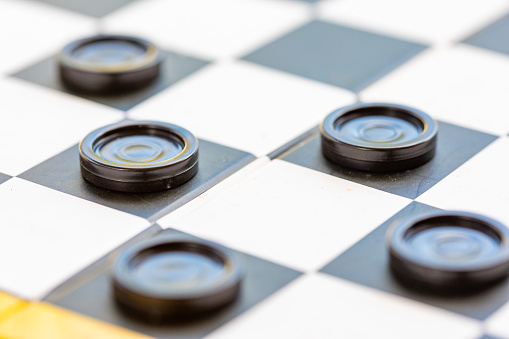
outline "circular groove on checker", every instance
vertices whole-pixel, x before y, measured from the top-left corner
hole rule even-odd
[[[435,291],[458,292],[472,291],[506,278],[509,272],[509,230],[499,222],[481,215],[465,212],[439,212],[417,216],[408,219],[390,229],[387,233],[387,239],[390,256],[390,267],[397,278],[408,285]]]
[[[111,271],[115,299],[119,306],[127,313],[151,322],[164,322],[179,321],[199,316],[206,315],[235,301],[239,293],[244,271],[243,263],[238,254],[216,243],[182,237],[161,236],[144,241],[133,246],[124,251],[116,258]]]
[[[92,37],[86,38],[75,41],[65,46],[60,53],[58,57],[60,76],[64,85],[71,89],[79,91],[102,94],[119,92],[139,88],[147,85],[159,76],[162,59],[160,50],[152,43],[146,40],[136,37],[113,35],[99,35]]]
[[[184,183],[192,178],[198,172],[198,142],[194,135],[182,127],[167,123],[152,121],[125,121],[120,123],[106,126],[98,129],[85,136],[79,144],[81,172],[84,179],[97,186],[117,191],[132,192],[150,192],[163,190],[175,187]]]
[[[383,172],[399,171],[417,167],[429,161],[435,154],[438,129],[436,122],[424,112],[407,106],[383,103],[360,103],[341,108],[328,115],[321,124],[321,142],[322,152],[327,159],[340,165],[364,171]]]

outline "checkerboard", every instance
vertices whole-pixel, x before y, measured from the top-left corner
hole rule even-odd
[[[440,210],[472,211],[509,224],[509,161],[504,154],[509,151],[509,43],[509,2],[501,0],[382,0],[114,0],[0,0],[0,40],[4,49],[0,56],[0,92],[2,125],[0,139],[0,338],[41,338],[453,338],[484,339],[509,338],[509,280],[487,289],[458,297],[411,290],[400,283],[391,275],[385,235],[388,228],[411,215]],[[218,312],[190,322],[153,325],[125,315],[113,301],[110,274],[111,256],[144,239],[171,235],[211,240],[238,252],[245,262],[246,273],[237,302]],[[200,140],[199,174],[182,186],[156,193],[122,193],[92,186],[80,176],[78,143],[86,134],[100,127],[127,119],[170,122],[188,129]],[[418,108],[438,121],[439,129],[436,155],[430,162],[411,170],[380,174],[353,170],[331,163],[321,154],[319,124],[332,110],[361,101],[396,103]],[[100,33],[140,36],[157,44],[164,56],[160,77],[147,87],[127,94],[84,94],[68,90],[60,81],[55,55],[70,41]]]

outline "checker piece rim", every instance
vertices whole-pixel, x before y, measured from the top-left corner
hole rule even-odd
[[[58,56],[58,60],[61,78],[64,84],[72,89],[88,92],[107,93],[121,90],[138,88],[144,86],[158,77],[162,60],[162,56],[156,45],[144,39],[136,37],[119,35],[98,35],[77,40],[65,45]],[[110,46],[108,51],[108,42]]]
[[[126,121],[102,127],[92,132],[83,138],[79,146],[81,170],[83,177],[94,185],[118,191],[135,192],[151,192],[171,188],[182,184],[192,178],[198,172],[198,142],[194,135],[182,127],[172,124],[154,121]]]
[[[509,274],[509,229],[498,221],[475,213],[456,211],[429,213],[406,219],[401,223],[390,228],[387,233],[387,243],[389,248],[391,269],[401,280],[417,282],[421,286],[447,290],[456,289],[460,291],[472,287],[484,285],[503,279]],[[424,251],[415,246],[417,237],[424,240],[425,244],[435,248],[426,255]],[[438,252],[438,256],[433,255],[433,251]],[[451,249],[448,253],[447,246]]]
[[[168,316],[175,317],[179,319],[194,315],[204,314],[227,305],[236,299],[240,290],[240,285],[244,275],[244,266],[238,255],[232,250],[213,242],[201,240],[196,240],[182,236],[159,236],[136,244],[125,250],[116,257],[110,273],[113,284],[115,299],[126,311],[151,318],[161,318],[158,320],[168,320],[163,318]],[[172,255],[179,255],[180,253],[201,255],[201,260],[214,262],[219,270],[205,278],[203,283],[197,287],[191,288],[194,278],[199,275],[184,264],[182,271],[191,271],[190,275],[176,273],[177,278],[183,278],[184,283],[177,287],[171,285],[171,270],[161,264],[155,265],[166,275],[161,278],[153,278],[151,282],[147,274],[140,273],[139,267],[159,255],[164,255],[163,260],[173,261]],[[174,259],[173,266],[179,271],[178,259]],[[156,279],[163,280],[169,278],[168,284],[162,284]]]
[[[70,43],[63,48],[60,54],[60,62],[68,67],[79,69],[90,72],[123,72],[137,70],[146,67],[150,67],[153,63],[158,62],[159,50],[154,44],[144,39],[130,36],[112,35],[100,35],[92,37],[84,38]],[[120,61],[112,64],[96,62],[90,60],[82,59],[75,57],[74,53],[81,48],[100,42],[105,42],[107,41],[115,41],[127,43],[142,48],[144,53],[129,60]]]
[[[419,110],[406,106],[387,103],[358,103],[335,110],[325,118],[320,126],[321,132],[322,153],[331,161],[355,169],[378,172],[386,172],[404,170],[419,166],[430,160],[435,154],[438,127],[435,121],[427,114]]]

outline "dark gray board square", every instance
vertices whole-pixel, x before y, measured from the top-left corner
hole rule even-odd
[[[203,140],[199,140],[199,171],[191,180],[182,185],[166,191],[151,193],[132,193],[116,192],[104,189],[91,185],[82,178],[80,171],[78,144],[19,175],[19,177],[68,194],[75,196],[151,220],[155,220],[183,205],[255,159],[251,154],[224,146]]]
[[[238,299],[231,305],[226,308],[215,313],[209,317],[194,320],[190,322],[157,326],[144,323],[123,314],[112,298],[107,264],[103,264],[101,273],[91,279],[74,290],[69,289],[63,294],[57,291],[52,295],[48,296],[45,300],[74,311],[145,334],[159,338],[200,338],[222,325],[230,321],[237,316],[277,291],[301,275],[301,273],[290,269],[261,259],[253,256],[241,253],[245,260],[246,273],[242,283],[241,292]],[[184,233],[171,229],[160,232],[160,235],[181,235]]]
[[[83,14],[99,18],[104,16],[123,6],[137,0],[85,0],[87,1],[79,0],[34,0],[37,1],[46,3],[60,7]]]
[[[10,179],[11,177],[11,176],[1,173],[0,174],[0,184],[1,184]]]
[[[391,225],[396,224],[401,220],[412,215],[440,210],[417,202],[413,202],[403,209],[349,249],[324,267],[321,272],[329,274],[370,287],[422,302],[480,320],[486,319],[509,300],[509,281],[505,281],[482,291],[468,295],[445,296],[437,294],[420,292],[406,287],[393,277],[389,267],[389,257],[385,237],[386,231]]]
[[[40,85],[68,93],[122,110],[126,111],[138,104],[170,86],[180,80],[186,77],[209,63],[209,62],[166,51],[163,51],[164,55],[164,59],[159,77],[153,82],[144,88],[119,94],[104,95],[83,93],[70,90],[63,85],[60,79],[56,57],[52,56],[11,75],[18,78]]]
[[[509,33],[509,14],[496,21],[492,23],[488,26],[469,37],[464,40],[463,42],[479,47],[502,53],[509,55],[509,46],[507,43],[507,37]]]
[[[290,150],[296,145],[314,136],[314,134],[319,130],[316,126],[305,132],[293,139],[287,142],[283,145],[274,150],[268,154],[267,155],[271,160],[275,159],[281,156]]]
[[[409,170],[391,173],[372,173],[354,170],[334,164],[325,158],[321,152],[320,134],[318,128],[313,136],[298,145],[288,152],[282,155],[280,159],[299,165],[362,184],[391,193],[413,199],[418,197],[495,140],[496,136],[465,128],[439,121],[439,128],[436,153],[433,159],[422,166]]]
[[[247,55],[243,59],[262,65],[358,92],[384,75],[388,73],[426,48],[426,46],[347,27],[319,21],[313,21]]]

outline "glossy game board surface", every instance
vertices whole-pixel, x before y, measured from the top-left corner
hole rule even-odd
[[[509,224],[508,138],[509,128],[509,48],[506,41],[509,30],[509,3],[501,0],[472,1],[274,0],[140,0],[124,1],[0,0],[0,93],[2,126],[0,145],[0,338],[375,338],[509,338],[509,280],[463,295],[446,295],[412,289],[395,279],[389,268],[386,231],[409,216],[444,210],[469,211]],[[246,269],[237,301],[211,315],[184,322],[151,324],[126,314],[113,300],[110,270],[113,258],[133,244],[156,237],[181,237],[217,242],[241,255]],[[126,120],[161,121],[185,127],[199,139],[199,173],[181,186],[155,193],[123,193],[93,186],[81,177],[78,145],[81,139],[96,128]],[[418,108],[438,121],[437,151],[432,160],[414,169],[389,173],[372,173],[354,170],[329,162],[321,152],[319,123],[333,110],[359,102],[388,102]],[[68,89],[59,78],[56,54],[70,41],[99,34],[135,35],[153,41],[163,52],[160,77],[145,88],[120,94],[82,93]]]

